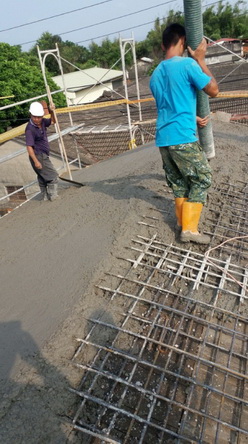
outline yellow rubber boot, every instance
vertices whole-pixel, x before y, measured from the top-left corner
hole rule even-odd
[[[179,197],[181,198],[175,198],[175,211],[177,222],[176,227],[175,225],[176,230],[181,230],[182,228],[182,213],[183,203],[189,198],[184,198]]]
[[[182,212],[182,227],[181,238],[180,238],[182,242],[188,242],[192,241],[201,244],[210,244],[210,237],[206,235],[202,234],[198,232],[198,225],[203,207],[203,203],[189,202],[184,202]]]

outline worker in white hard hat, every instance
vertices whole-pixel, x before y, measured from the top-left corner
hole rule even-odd
[[[49,155],[50,149],[47,136],[47,129],[54,121],[53,111],[55,108],[54,104],[50,105],[49,110],[46,103],[47,102],[32,102],[29,109],[31,115],[29,123],[27,125],[25,133],[26,137],[26,144],[29,157],[32,166],[37,175],[39,185],[41,192],[42,200],[49,200],[53,201],[57,196],[58,178],[58,174],[50,159]],[[51,118],[44,118],[44,115],[51,113]]]

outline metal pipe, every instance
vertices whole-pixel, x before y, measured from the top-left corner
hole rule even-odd
[[[194,51],[200,43],[203,37],[203,24],[202,19],[201,0],[184,0],[185,25],[186,33],[187,45],[190,46]],[[215,157],[215,151],[212,127],[210,119],[208,123],[205,127],[198,129],[199,140],[202,147],[205,153],[207,158],[210,159]],[[202,118],[210,115],[210,111],[209,102],[208,96],[202,91],[197,91],[197,115]]]
[[[16,102],[12,104],[6,105],[2,107],[0,107],[0,111],[19,105],[30,102],[40,99],[44,97],[47,97],[47,92],[46,94],[38,95],[40,96],[33,97],[29,99],[23,100],[19,102]],[[51,95],[61,92],[63,92],[63,89],[61,89],[51,92]]]

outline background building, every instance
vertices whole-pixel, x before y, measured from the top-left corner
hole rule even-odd
[[[102,96],[103,92],[115,89],[122,85],[123,77],[123,71],[94,67],[85,70],[64,74],[64,81],[67,92],[68,100],[70,105],[77,105],[92,102],[101,96]],[[53,77],[53,79],[60,88],[63,88],[63,80],[62,75]]]

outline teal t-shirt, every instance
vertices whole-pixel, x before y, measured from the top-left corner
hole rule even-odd
[[[196,133],[196,91],[202,89],[210,82],[211,78],[204,73],[196,61],[189,57],[181,57],[178,56],[162,61],[154,71],[150,81],[150,87],[156,102],[157,110],[158,114],[156,126],[156,145],[160,147],[194,142],[197,140]]]

